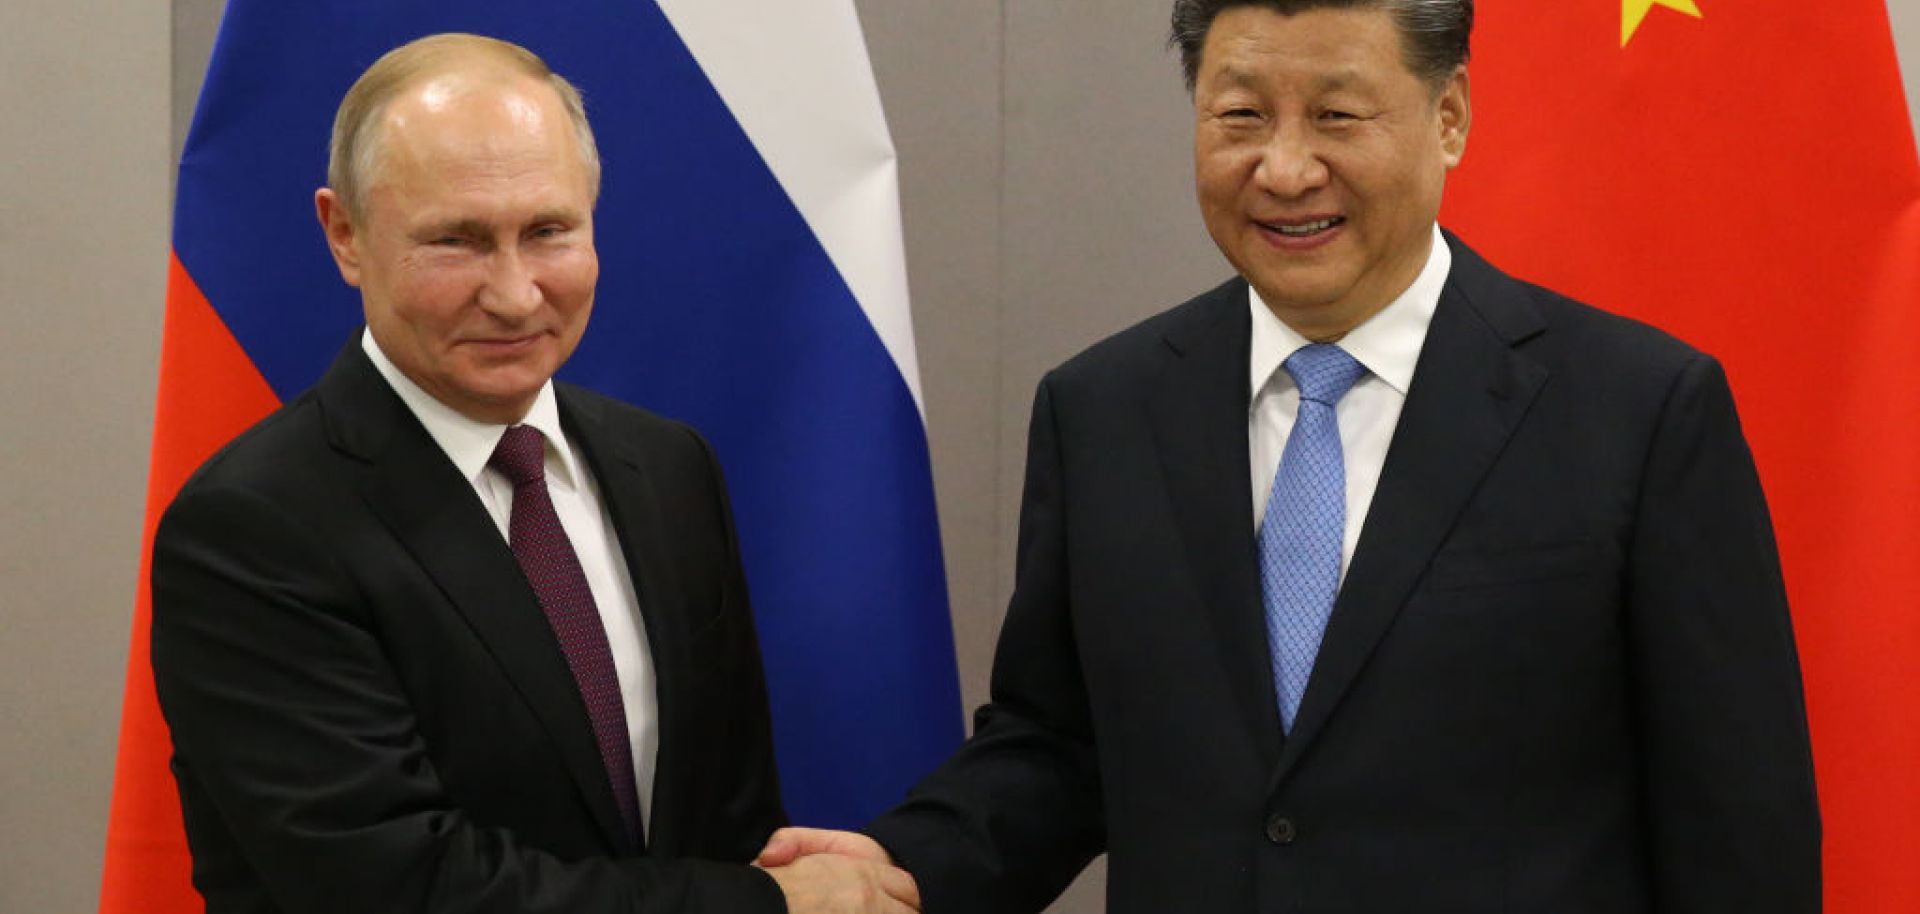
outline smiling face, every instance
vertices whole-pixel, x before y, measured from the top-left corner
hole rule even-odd
[[[565,109],[549,85],[516,73],[478,66],[431,76],[392,99],[381,118],[378,150],[363,212],[355,219],[331,189],[317,192],[316,207],[344,280],[361,289],[368,328],[381,350],[405,375],[441,402],[477,421],[509,424],[523,418],[543,385],[573,352],[588,322],[598,271],[592,223],[593,185]]]
[[[1372,316],[1412,284],[1428,257],[1446,173],[1463,154],[1471,114],[1464,69],[1437,90],[1406,67],[1393,17],[1383,9],[1319,8],[1287,16],[1256,5],[1226,9],[1213,21],[1204,44],[1195,86],[1197,194],[1207,229],[1222,252],[1282,321],[1313,340],[1334,340]]]

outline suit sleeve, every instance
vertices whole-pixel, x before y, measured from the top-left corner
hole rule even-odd
[[[473,821],[455,806],[443,788],[357,586],[315,532],[256,494],[236,488],[192,486],[168,511],[154,541],[152,658],[158,694],[176,746],[173,764],[194,834],[231,835],[236,853],[196,854],[194,880],[213,910],[273,910],[311,914],[355,912],[769,912],[785,910],[772,880],[749,867],[700,861],[586,859],[566,861],[518,842],[511,831]]]
[[[726,552],[722,572],[721,618],[728,621],[725,631],[716,633],[714,652],[702,654],[702,663],[723,656],[729,665],[724,697],[701,711],[734,735],[738,751],[700,759],[704,777],[732,787],[719,809],[702,824],[713,848],[731,859],[752,860],[775,829],[789,825],[779,788],[772,721],[764,670],[734,514],[719,459],[709,443],[691,427],[684,427],[685,434],[697,445],[705,460],[709,490],[723,527]]]
[[[1820,828],[1801,680],[1779,561],[1757,473],[1743,437],[1725,376],[1715,361],[1700,355],[1684,369],[1670,393],[1650,450],[1633,534],[1627,619],[1655,910],[1663,912],[1736,911],[1802,914],[1820,911]]]
[[[1038,912],[1059,895],[1106,843],[1090,709],[1075,645],[1071,610],[1062,458],[1049,383],[1043,380],[1033,410],[1020,526],[1015,588],[996,651],[989,704],[976,711],[974,735],[953,758],[915,788],[905,803],[870,825],[868,831],[917,879],[928,914],[975,912]]]

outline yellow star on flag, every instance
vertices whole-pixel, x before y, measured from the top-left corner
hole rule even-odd
[[[1666,7],[1697,18],[1703,17],[1694,0],[1622,0],[1622,15],[1621,46],[1626,46],[1652,8],[1658,6]]]

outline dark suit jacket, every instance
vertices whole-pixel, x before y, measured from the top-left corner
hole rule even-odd
[[[1293,732],[1283,739],[1275,707],[1254,549],[1247,439],[1249,321],[1246,284],[1238,279],[1095,346],[1045,377],[1033,411],[1016,586],[996,656],[991,697],[967,746],[869,830],[918,878],[930,913],[1039,911],[1096,852],[1108,851],[1111,912],[1808,912],[1818,910],[1820,833],[1797,663],[1769,519],[1722,371],[1713,360],[1658,332],[1508,278],[1453,240],[1454,261]]]
[[[657,674],[660,739],[651,827],[644,852],[625,836],[580,696],[528,582],[472,489],[353,342],[317,386],[241,436],[197,472],[164,515],[154,543],[152,667],[175,747],[173,762],[194,861],[194,880],[212,912],[782,912],[777,886],[744,865],[783,818],[776,785],[767,699],[727,498],[713,454],[691,429],[568,385],[556,385],[562,422],[597,478],[635,584]]]

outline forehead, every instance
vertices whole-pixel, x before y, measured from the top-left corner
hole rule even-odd
[[[540,81],[514,74],[453,72],[429,78],[399,94],[388,107],[382,119],[385,143],[399,150],[417,153],[552,150],[570,152],[574,137],[565,108],[551,87]]]
[[[515,224],[557,217],[591,218],[593,182],[563,103],[544,81],[525,79],[517,83],[479,85],[428,80],[397,97],[384,117],[384,140],[375,147],[367,193],[367,216],[376,224],[397,228],[429,226],[437,229],[455,225]]]
[[[1304,80],[1332,86],[1378,82],[1414,76],[1406,66],[1401,38],[1392,14],[1380,7],[1317,8],[1286,14],[1261,6],[1246,5],[1226,9],[1213,20],[1203,44],[1197,77],[1200,83],[1257,84],[1275,79]]]
[[[370,191],[400,192],[412,196],[464,189],[481,192],[544,187],[587,193],[592,180],[564,105],[546,82],[524,77],[506,80],[475,80],[457,77],[427,80],[399,95],[383,116],[381,141],[375,147]]]

